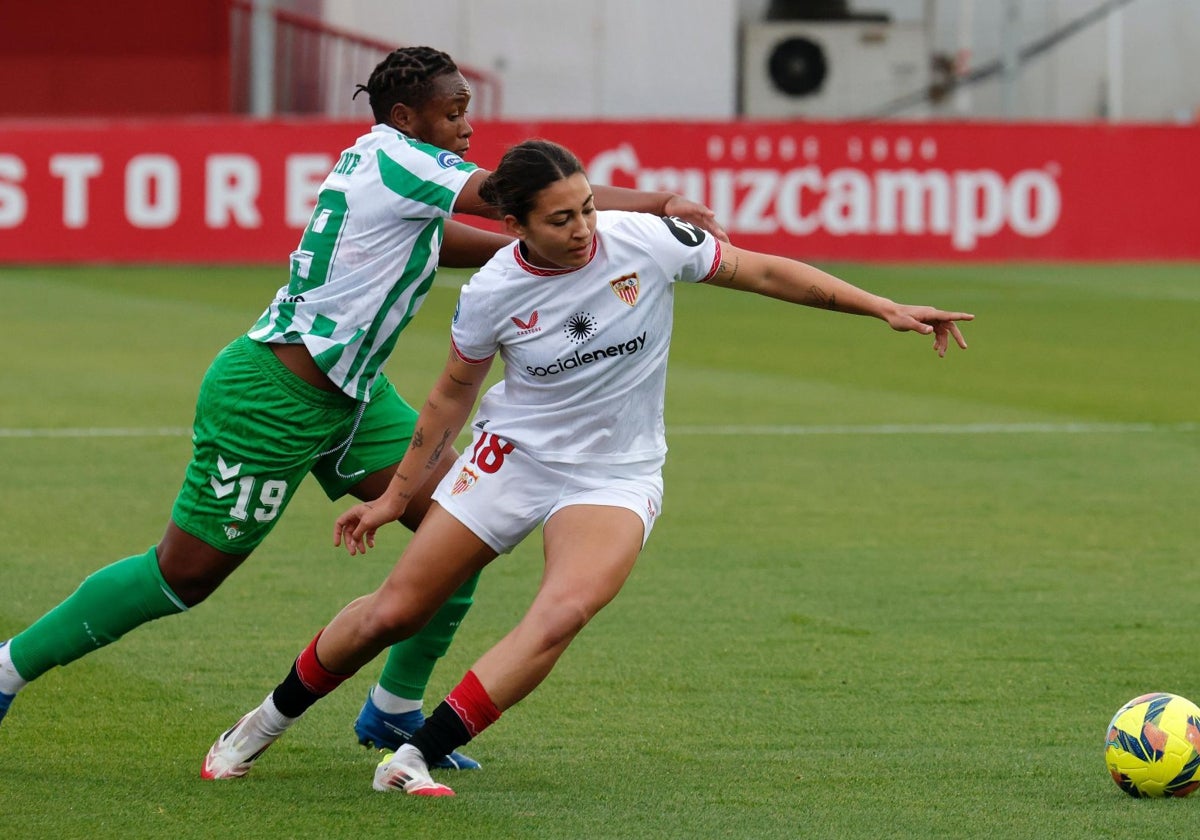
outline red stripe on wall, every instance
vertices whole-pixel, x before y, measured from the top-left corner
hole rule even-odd
[[[494,166],[507,145],[535,135],[567,144],[581,157],[593,182],[683,193],[712,207],[737,245],[805,259],[884,260],[1199,260],[1200,128],[1189,126],[784,123],[477,122],[470,157],[484,167]],[[351,122],[166,119],[80,122],[0,122],[0,262],[129,262],[284,263],[300,237],[318,186],[340,152],[369,127]]]

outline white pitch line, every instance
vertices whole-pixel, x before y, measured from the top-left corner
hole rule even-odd
[[[93,427],[89,428],[0,428],[0,438],[90,438],[107,437],[126,438],[190,436],[192,429],[179,427],[143,428],[119,428]]]
[[[1098,434],[1164,432],[1191,432],[1200,429],[1200,423],[1186,422],[1169,424],[1147,423],[997,423],[844,425],[758,425],[672,426],[668,428],[668,435],[769,436],[866,435],[947,435],[970,434]]]
[[[1163,432],[1174,433],[1199,431],[1200,426],[1198,422],[1160,423],[1141,422],[1137,423],[995,423],[842,425],[681,425],[668,427],[668,435],[757,436],[910,435],[1031,434],[1114,434]],[[0,438],[132,438],[189,436],[192,430],[181,427],[139,428],[93,428],[0,428]]]

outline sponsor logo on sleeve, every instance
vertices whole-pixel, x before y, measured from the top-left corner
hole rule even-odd
[[[704,240],[706,235],[703,230],[690,223],[675,217],[662,217],[663,221],[676,239],[686,246],[693,247],[700,245]]]

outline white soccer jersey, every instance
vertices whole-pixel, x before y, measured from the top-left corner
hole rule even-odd
[[[502,250],[463,287],[451,330],[454,349],[466,361],[482,361],[499,352],[505,365],[503,381],[489,389],[482,400],[474,423],[543,460],[571,463],[626,463],[664,458],[666,447],[663,415],[667,361],[673,321],[673,282],[700,282],[712,278],[720,263],[720,243],[704,231],[677,219],[617,211],[599,211],[592,255],[585,267],[549,271],[524,261],[517,245]]]
[[[444,220],[451,215],[455,201],[476,166],[445,150],[412,140],[393,128],[379,124],[344,152],[320,188],[317,203],[297,250],[291,254],[290,280],[248,333],[251,338],[266,343],[304,343],[318,365],[346,394],[358,400],[367,400],[371,382],[394,348],[398,335],[416,313],[431,286],[439,258]]]

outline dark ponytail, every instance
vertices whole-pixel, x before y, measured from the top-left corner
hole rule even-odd
[[[499,209],[503,215],[513,215],[521,224],[526,224],[539,192],[551,184],[575,174],[584,172],[583,166],[573,153],[558,144],[542,139],[531,139],[510,147],[505,153],[496,169],[489,174],[479,188],[480,195],[485,201]]]

